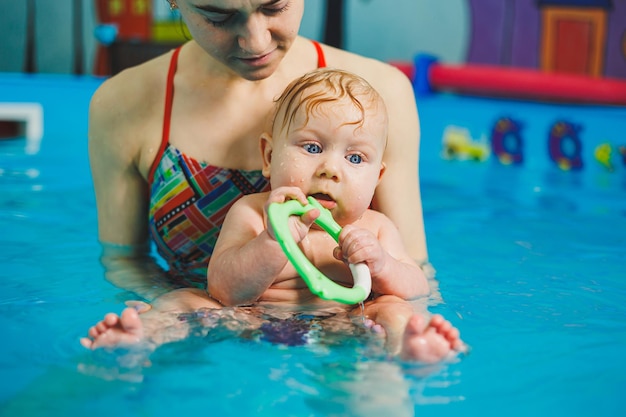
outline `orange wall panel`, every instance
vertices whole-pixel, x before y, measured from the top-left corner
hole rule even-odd
[[[541,67],[544,71],[596,76],[601,76],[603,71],[607,25],[607,14],[605,10],[561,7],[544,7],[542,11],[542,22],[543,28],[541,44]]]

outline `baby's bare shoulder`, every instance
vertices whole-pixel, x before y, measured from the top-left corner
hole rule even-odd
[[[368,209],[358,221],[355,225],[369,230],[378,235],[379,235],[381,231],[387,230],[391,228],[397,229],[393,222],[384,214],[376,210]]]

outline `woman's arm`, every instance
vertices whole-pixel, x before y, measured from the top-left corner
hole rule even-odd
[[[141,142],[132,124],[134,116],[132,110],[135,99],[131,97],[135,91],[125,87],[125,80],[113,78],[106,81],[94,95],[91,101],[89,116],[89,155],[97,206],[99,240],[103,242],[102,263],[105,268],[105,276],[113,284],[150,300],[168,289],[165,274],[149,255],[148,230],[148,198],[147,185],[138,168]]]
[[[101,242],[102,250],[100,259],[105,271],[105,278],[115,286],[131,292],[146,300],[152,300],[174,289],[165,272],[151,255],[148,244],[142,245],[127,246]]]
[[[423,217],[419,178],[419,150],[420,134],[418,114],[414,95],[411,83],[404,74],[394,68],[387,67],[387,73],[384,77],[386,86],[381,91],[387,107],[389,116],[389,131],[388,142],[384,157],[386,165],[386,170],[381,182],[376,191],[372,207],[383,213],[397,226],[407,251],[418,264],[422,264],[428,261],[428,257]]]

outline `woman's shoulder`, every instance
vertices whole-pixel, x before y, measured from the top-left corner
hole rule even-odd
[[[125,70],[105,80],[92,97],[89,108],[89,141],[94,148],[107,149],[112,152],[127,160],[135,160],[141,153],[143,149],[151,149],[158,145],[166,83],[168,62],[168,54]],[[145,162],[142,168],[147,173],[149,163]]]
[[[361,55],[324,44],[323,49],[328,67],[334,67],[343,69],[354,73],[361,76],[369,82],[378,90],[382,93],[387,90],[398,88],[398,87],[405,88],[410,85],[410,81],[402,71],[386,62],[381,61],[377,59]]]
[[[103,109],[113,108],[118,111],[127,109],[130,110],[144,107],[158,97],[164,95],[168,68],[172,52],[164,54],[136,66],[125,69],[105,80],[96,91],[92,98],[91,105]],[[137,106],[137,103],[143,103],[143,106]]]
[[[390,64],[377,59],[368,57],[340,49],[327,45],[323,45],[323,48],[327,66],[344,69],[359,75],[369,82],[386,100],[395,100],[401,97],[412,99],[412,95],[413,87],[410,80],[402,71]]]

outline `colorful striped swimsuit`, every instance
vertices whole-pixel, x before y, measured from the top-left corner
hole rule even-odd
[[[171,59],[167,80],[162,142],[149,173],[150,200],[149,221],[149,230],[159,253],[169,265],[169,272],[173,281],[181,286],[194,286],[204,288],[206,284],[206,269],[224,219],[229,208],[244,195],[269,190],[269,182],[262,174],[260,170],[242,170],[226,169],[197,161],[185,155],[169,143],[170,122],[174,91],[173,84],[180,48],[174,51]],[[318,55],[318,67],[324,67],[326,62],[319,43],[314,42]]]

